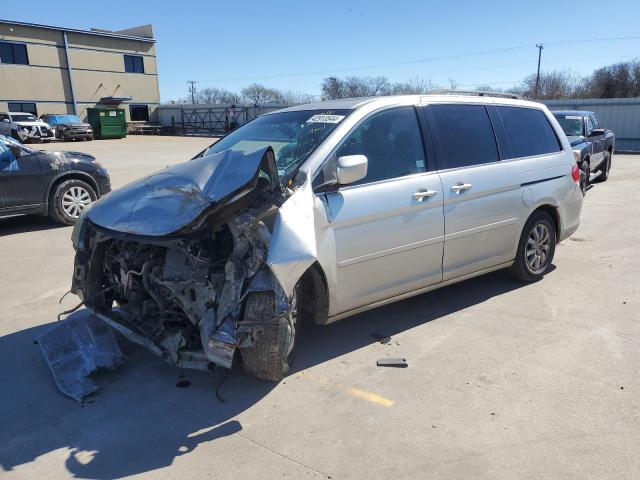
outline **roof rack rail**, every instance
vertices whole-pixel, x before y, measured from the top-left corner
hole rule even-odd
[[[437,89],[439,90],[433,90],[428,92],[429,95],[459,95],[482,96],[497,97],[501,98],[518,99],[522,98],[519,95],[510,93],[498,92],[485,91],[469,90],[463,90]]]

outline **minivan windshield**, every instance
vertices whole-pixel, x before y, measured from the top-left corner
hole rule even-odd
[[[271,146],[274,150],[279,176],[283,179],[288,177],[297,170],[325,139],[351,111],[346,109],[332,110],[317,109],[266,114],[246,124],[224,137],[205,151],[204,156],[228,150],[239,151],[250,151],[260,147]]]
[[[579,115],[554,114],[564,132],[568,136],[582,136],[584,131],[583,126],[583,117]]]

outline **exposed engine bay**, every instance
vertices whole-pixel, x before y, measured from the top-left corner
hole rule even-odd
[[[296,326],[295,287],[285,291],[267,262],[274,226],[280,208],[291,192],[279,186],[272,149],[259,151],[250,179],[241,184],[235,171],[232,180],[240,185],[219,201],[205,203],[201,189],[175,186],[173,177],[161,177],[157,185],[148,182],[139,188],[144,195],[133,198],[130,211],[151,205],[155,208],[164,201],[168,211],[174,208],[193,215],[194,219],[177,231],[168,235],[136,234],[104,227],[93,222],[90,215],[74,233],[76,255],[72,289],[97,316],[135,342],[144,345],[170,363],[181,367],[207,369],[211,363],[231,369],[235,351],[240,348],[244,369],[261,378],[279,380],[288,370],[287,355],[292,349]],[[201,213],[179,208],[182,203],[190,207],[195,204],[206,205]],[[279,357],[262,359],[275,341]],[[227,156],[218,159],[224,169]],[[180,182],[187,183],[186,175]]]
[[[137,342],[151,347],[171,364],[194,368],[206,368],[208,361],[230,369],[236,348],[251,349],[266,323],[255,322],[256,313],[248,311],[243,300],[253,292],[268,292],[272,300],[259,306],[252,302],[248,308],[267,309],[271,323],[285,322],[292,340],[295,329],[294,317],[290,313],[290,301],[265,265],[271,234],[264,221],[255,217],[250,210],[217,227],[205,226],[194,236],[159,240],[143,239],[107,232],[95,226],[87,229],[90,258],[77,256],[73,287],[81,289],[84,302],[112,326],[126,334],[128,330],[145,340]]]

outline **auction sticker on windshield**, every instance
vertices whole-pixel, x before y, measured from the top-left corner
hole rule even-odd
[[[338,123],[346,117],[343,115],[319,114],[316,114],[309,118],[305,123]]]
[[[564,118],[570,120],[580,120],[583,118],[580,116],[575,116],[569,115],[564,117]]]

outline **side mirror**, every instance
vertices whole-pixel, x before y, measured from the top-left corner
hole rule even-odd
[[[604,135],[605,131],[604,129],[601,129],[597,128],[599,129],[594,129],[589,133],[589,137]]]
[[[337,169],[337,180],[339,184],[344,185],[350,184],[362,179],[367,175],[368,163],[367,157],[363,155],[349,155],[339,157],[337,161],[338,164]]]
[[[6,118],[2,120],[4,121],[2,122],[6,123],[10,123],[10,120]]]
[[[15,145],[10,145],[9,148],[10,150],[13,154],[16,159],[20,157],[22,154],[22,150],[19,146]]]

